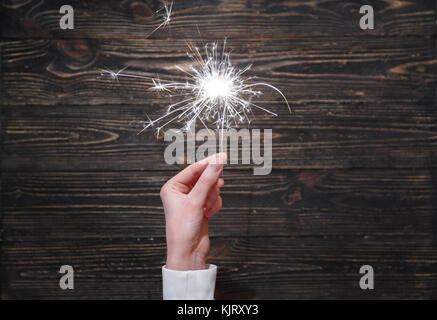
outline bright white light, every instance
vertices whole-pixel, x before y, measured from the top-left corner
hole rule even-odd
[[[231,93],[233,85],[232,81],[224,78],[218,75],[206,78],[203,85],[205,98],[212,100],[228,97]]]
[[[188,55],[193,63],[188,68],[175,67],[187,76],[187,80],[180,82],[175,82],[168,80],[156,79],[145,76],[121,73],[122,70],[116,73],[109,70],[102,70],[112,78],[125,77],[150,80],[153,84],[152,89],[158,91],[165,92],[172,97],[177,97],[178,101],[168,106],[165,114],[154,120],[150,120],[140,133],[156,124],[162,124],[156,127],[158,135],[160,130],[175,122],[183,123],[183,131],[189,131],[193,123],[198,120],[206,127],[210,124],[215,125],[216,129],[222,131],[222,138],[224,131],[238,126],[245,122],[250,123],[253,108],[260,109],[272,115],[277,116],[277,114],[252,102],[254,98],[262,94],[260,90],[255,90],[255,87],[267,87],[277,92],[284,100],[291,113],[291,108],[284,94],[277,88],[267,83],[259,82],[251,82],[255,78],[243,76],[251,67],[250,65],[242,69],[238,69],[231,63],[230,53],[226,51],[226,39],[219,50],[217,42],[204,45],[202,54],[200,49],[188,42],[189,50]]]

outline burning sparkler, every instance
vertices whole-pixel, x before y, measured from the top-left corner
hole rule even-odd
[[[187,72],[177,65],[178,70],[187,75],[187,80],[183,82],[176,82],[129,74],[122,73],[125,69],[115,72],[108,70],[103,70],[102,76],[108,75],[113,79],[124,77],[151,80],[151,89],[165,93],[172,97],[178,97],[179,101],[168,106],[165,114],[154,120],[149,120],[148,124],[138,133],[141,133],[150,127],[157,125],[157,133],[174,122],[183,122],[183,131],[188,131],[198,119],[207,129],[209,124],[214,125],[221,133],[221,141],[224,131],[251,121],[252,108],[256,108],[277,117],[277,114],[252,102],[253,98],[260,96],[262,92],[254,88],[267,87],[277,92],[284,100],[291,114],[291,108],[284,94],[277,88],[267,83],[261,82],[253,82],[254,77],[244,77],[244,74],[251,68],[251,64],[243,69],[237,69],[231,62],[230,54],[226,49],[226,40],[224,40],[221,50],[216,42],[204,46],[204,56],[198,47],[188,43],[189,50],[187,54],[193,63]]]

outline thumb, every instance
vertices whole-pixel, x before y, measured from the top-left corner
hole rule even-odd
[[[223,169],[223,166],[226,161],[226,154],[218,154],[216,160],[217,161],[210,162],[206,168],[203,172],[195,185],[191,191],[189,195],[194,204],[201,206],[206,202],[209,192],[211,188],[216,186],[221,173]]]

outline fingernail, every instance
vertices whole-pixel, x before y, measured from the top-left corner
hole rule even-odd
[[[216,154],[211,158],[210,163],[211,164],[216,164],[221,165],[225,163],[226,163],[227,157],[228,156],[224,153],[218,153],[220,154]]]
[[[216,155],[213,162],[211,163],[218,164],[225,164],[227,160],[227,156],[226,153],[218,153],[220,154],[216,154]]]

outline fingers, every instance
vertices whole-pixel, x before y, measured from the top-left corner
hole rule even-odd
[[[208,163],[197,162],[197,163],[191,165],[186,168],[180,172],[175,176],[165,183],[160,192],[161,199],[166,198],[169,194],[178,193],[182,193],[186,194],[191,190],[190,185],[195,183],[202,173],[206,167],[207,167]]]
[[[202,162],[202,161],[193,164],[184,169],[171,179],[168,181],[171,183],[175,182],[180,183],[186,185],[188,185],[192,183],[195,183],[207,166],[209,162]]]
[[[209,192],[207,198],[205,205],[205,208],[211,208],[215,203],[216,202],[219,195],[219,189],[216,185],[216,187],[212,187]]]
[[[217,186],[218,188],[222,188],[224,185],[224,179],[220,178],[218,181]]]
[[[208,194],[205,206],[205,209],[206,211],[212,208],[215,204],[218,199],[220,192],[220,187],[221,189],[224,185],[224,180],[221,178],[220,177],[215,188],[214,187],[212,188],[211,189]]]
[[[217,200],[213,206],[209,209],[205,211],[205,216],[208,218],[210,218],[222,209],[222,205],[223,201],[221,197],[219,195],[217,199]]]
[[[225,159],[223,163],[225,163],[227,158],[226,154],[220,153],[211,156],[193,164],[189,166],[183,170],[171,179],[170,178],[169,182],[176,182],[187,185],[196,183],[198,179],[207,166],[211,163],[218,163],[219,159]]]
[[[196,184],[191,191],[189,195],[192,202],[202,207],[203,207],[207,200],[209,192],[213,187],[216,188],[216,186],[219,182],[219,177],[223,168],[223,166],[226,161],[226,154],[221,153],[211,159],[208,165],[201,175]]]
[[[223,153],[218,153],[208,157],[200,161],[201,162],[206,162],[212,164],[225,164],[227,161],[227,154],[222,152]]]

